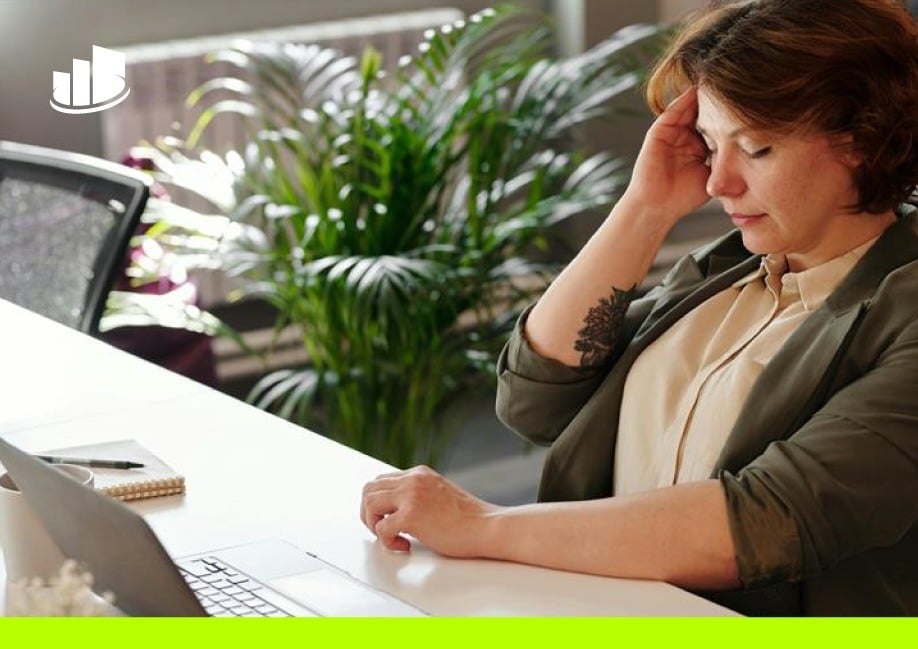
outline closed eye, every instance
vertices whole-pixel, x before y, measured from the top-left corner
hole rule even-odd
[[[755,159],[759,159],[765,157],[771,153],[772,147],[768,146],[758,150],[752,153],[747,154],[750,158]]]

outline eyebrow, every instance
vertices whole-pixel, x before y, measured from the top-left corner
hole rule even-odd
[[[734,138],[740,135],[747,134],[752,130],[747,127],[742,126],[733,130],[727,134],[727,138]],[[695,128],[702,136],[710,137],[706,130],[702,127],[696,123]]]

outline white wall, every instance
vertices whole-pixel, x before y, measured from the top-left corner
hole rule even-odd
[[[0,115],[0,138],[97,155],[101,155],[101,133],[98,115],[65,115],[53,111],[49,105],[52,70],[69,71],[72,58],[89,58],[91,44],[111,47],[212,34],[286,26],[319,21],[445,6],[456,7],[470,13],[495,4],[486,0],[339,0],[335,2],[312,0],[0,0]],[[516,0],[516,4],[547,9],[548,0]]]
[[[391,12],[450,6],[471,13],[506,0],[339,0],[335,2],[303,0],[0,0],[0,97],[0,138],[91,154],[102,155],[99,115],[63,115],[49,107],[51,70],[69,70],[72,58],[88,58],[91,44],[112,47],[205,35],[285,26]],[[512,0],[519,5],[553,11],[561,24],[567,23],[567,43],[562,43],[562,52],[571,53],[571,47],[591,46],[618,28],[634,22],[657,20],[658,10],[672,16],[678,6],[697,3],[702,0]],[[622,143],[613,135],[611,140],[601,139],[599,144],[629,151],[634,148],[630,140]]]
[[[0,138],[100,155],[101,139],[98,115],[73,116],[56,113],[48,106],[51,70],[68,70],[73,57],[88,57],[91,44],[111,47],[212,34],[268,28],[391,12],[450,6],[470,13],[506,0],[340,0],[334,2],[307,0],[0,0],[0,91]],[[632,22],[657,20],[658,11],[664,20],[678,13],[681,6],[699,4],[702,0],[512,0],[515,4],[553,11],[561,24],[583,21],[583,25],[567,24],[567,53],[572,45],[589,46],[616,29]]]
[[[438,7],[455,7],[470,13],[507,0],[338,0],[334,2],[314,0],[0,0],[0,101],[0,138],[97,155],[103,154],[99,115],[63,115],[49,107],[51,70],[69,70],[73,57],[88,58],[91,44],[113,47],[213,34],[261,29],[393,12]],[[553,12],[559,25],[561,53],[572,54],[595,44],[619,28],[635,22],[674,21],[703,4],[704,0],[511,0],[520,5]],[[626,157],[634,157],[651,116],[636,92],[627,103],[635,115],[591,128],[584,134],[583,143],[593,149],[608,150]],[[587,237],[595,225],[582,219],[575,241]]]
[[[261,29],[391,12],[450,6],[471,13],[506,0],[338,0],[334,2],[311,0],[0,0],[0,101],[0,138],[101,156],[102,140],[99,115],[63,115],[49,107],[51,70],[69,70],[73,57],[88,58],[90,44],[113,47],[213,34]],[[619,28],[633,23],[675,19],[704,0],[513,0],[519,5],[553,12],[559,24],[561,53],[572,54],[594,45]],[[635,155],[651,118],[637,92],[626,102],[635,116],[619,119],[608,125],[594,125],[585,133],[581,143],[595,150],[608,150],[629,158]],[[583,218],[571,234],[575,244],[588,237],[596,224]]]
[[[700,8],[707,3],[703,0],[658,0],[659,12],[660,21],[673,22],[677,21],[693,10]]]

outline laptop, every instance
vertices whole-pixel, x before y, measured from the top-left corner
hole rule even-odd
[[[123,503],[81,484],[0,438],[0,461],[64,555],[83,565],[94,577],[96,590],[114,593],[116,607],[129,616],[201,616],[284,617],[288,616],[385,617],[425,616],[423,611],[387,593],[358,580],[341,569],[293,545],[278,539],[259,541],[198,554],[173,561],[145,520]]]

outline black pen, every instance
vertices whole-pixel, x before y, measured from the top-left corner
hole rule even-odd
[[[139,468],[144,467],[144,464],[123,460],[92,459],[87,458],[59,456],[37,455],[35,456],[51,464],[69,464],[100,468],[124,469]]]

